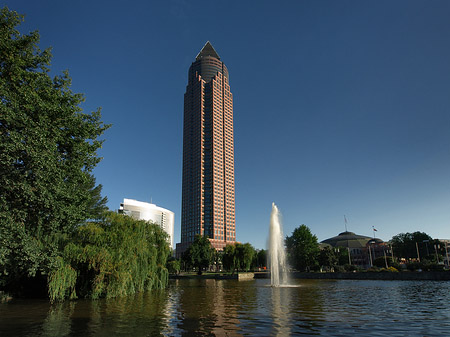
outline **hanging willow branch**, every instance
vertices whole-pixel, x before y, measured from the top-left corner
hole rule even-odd
[[[102,297],[108,298],[133,294],[137,292],[153,289],[164,288],[168,285],[168,272],[165,266],[170,252],[167,234],[158,226],[145,221],[135,220],[125,215],[108,212],[102,221],[88,224],[79,227],[64,249],[63,257],[56,269],[49,274],[48,285],[50,300],[56,301],[79,296],[95,299]]]

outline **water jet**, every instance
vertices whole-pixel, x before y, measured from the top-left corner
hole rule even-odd
[[[269,265],[271,276],[271,287],[278,287],[283,286],[287,284],[287,275],[286,256],[284,246],[284,239],[282,226],[280,218],[280,214],[278,209],[274,202],[272,205],[272,209],[270,218],[269,239]]]

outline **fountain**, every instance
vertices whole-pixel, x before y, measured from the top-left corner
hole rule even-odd
[[[279,211],[276,205],[272,202],[272,210],[270,220],[269,243],[269,264],[271,275],[271,286],[276,287],[282,286],[287,284],[287,278],[286,259],[283,240],[284,240],[282,227],[281,222],[279,216]]]

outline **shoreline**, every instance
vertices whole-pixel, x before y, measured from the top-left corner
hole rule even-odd
[[[316,279],[339,280],[394,280],[417,281],[450,281],[450,271],[423,271],[421,272],[325,272],[321,273],[317,272],[291,272],[289,277],[296,279]],[[270,272],[248,272],[246,273],[237,273],[233,275],[221,274],[213,274],[199,275],[187,274],[169,275],[169,279],[205,279],[228,280],[246,280],[270,278]]]

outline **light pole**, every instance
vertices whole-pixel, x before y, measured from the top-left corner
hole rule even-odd
[[[350,248],[348,247],[347,246],[349,261],[349,265],[352,265],[350,252]]]
[[[439,262],[438,249],[440,249],[440,245],[438,244],[434,244],[435,251],[437,263],[439,264]]]
[[[387,261],[386,252],[384,248],[383,248],[385,263],[386,269],[388,269],[388,265]]]
[[[447,267],[450,268],[449,258],[448,251],[448,247],[447,249],[448,244],[446,241],[445,244],[446,255],[447,261]]]
[[[417,254],[418,262],[420,262],[420,257],[419,252],[418,243],[416,240],[416,248]]]
[[[391,253],[392,262],[394,262],[394,258],[393,245],[392,244],[390,245]]]

